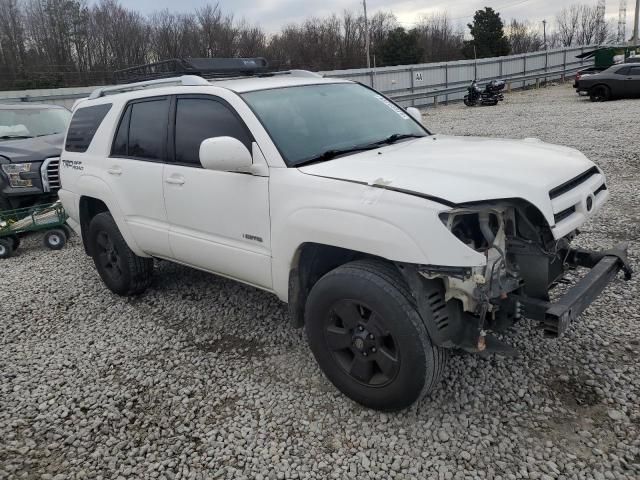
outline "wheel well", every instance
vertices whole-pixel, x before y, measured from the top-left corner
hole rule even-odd
[[[342,265],[355,260],[366,258],[379,258],[386,261],[386,259],[361,252],[333,246],[314,243],[305,243],[300,246],[296,253],[289,277],[289,287],[288,302],[293,326],[301,328],[304,324],[304,314],[307,297],[313,286],[320,278],[330,271]]]
[[[91,197],[84,196],[80,198],[79,207],[80,224],[84,248],[87,255],[91,255],[90,247],[88,243],[89,226],[91,221],[97,214],[109,211],[105,203],[98,199]]]

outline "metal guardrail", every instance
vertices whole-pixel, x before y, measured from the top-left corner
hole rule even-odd
[[[510,84],[522,84],[514,88],[524,87],[527,83],[537,79],[563,77],[591,64],[583,59],[575,58],[577,54],[584,52],[587,47],[571,47],[567,48],[485,59],[387,67],[319,72],[325,76],[349,79],[371,86],[404,105],[424,106],[431,99],[436,105],[442,96],[445,101],[460,99],[474,77],[481,83],[497,78],[504,80]],[[77,99],[86,98],[96,87],[63,89],[50,89],[15,92],[0,92],[0,102],[27,102],[56,103],[70,107]]]
[[[397,95],[398,90],[385,91],[381,92],[396,101],[414,101],[424,99],[434,98],[434,103],[437,103],[437,97],[452,95],[458,93],[466,93],[470,83],[469,81],[461,81],[446,85],[448,84],[431,85],[424,88],[429,88],[433,90],[401,95]],[[551,71],[543,69],[526,75],[521,75],[513,74],[500,77],[500,79],[508,83],[506,84],[525,82],[532,80],[536,80],[536,85],[540,79],[547,79],[562,78],[568,75],[573,74],[584,68],[583,66],[579,66],[560,70],[555,70]],[[497,77],[477,78],[478,83],[489,82]],[[510,86],[506,88],[510,91]]]
[[[466,91],[470,81],[462,81],[448,84],[438,84],[420,87],[426,89],[434,89],[430,91],[418,92],[406,95],[398,95],[399,92],[410,91],[411,88],[382,91],[382,93],[398,101],[403,101],[418,100],[422,98],[432,98],[436,96],[444,96]],[[498,77],[508,83],[516,83],[534,79],[545,78],[556,78],[574,73],[585,67],[581,66],[569,68],[562,70],[549,71],[544,69],[540,69],[534,73],[526,75],[522,75],[512,74]],[[31,96],[28,95],[19,97],[8,98],[2,100],[8,100],[26,102],[34,101],[41,102],[48,102],[60,100],[74,100],[88,97],[90,92],[85,93],[68,93],[53,95]],[[485,78],[479,78],[477,82],[489,81],[497,77],[487,77]],[[347,76],[339,78],[349,78]],[[407,69],[404,71],[411,71]]]

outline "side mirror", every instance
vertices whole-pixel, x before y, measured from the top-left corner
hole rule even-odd
[[[210,170],[236,172],[250,172],[252,165],[252,158],[251,154],[244,144],[235,138],[222,136],[210,138],[203,140],[200,146],[199,153],[199,158],[201,163],[204,168]]]
[[[421,124],[422,124],[422,115],[419,109],[418,109],[414,107],[409,107],[406,109],[408,114],[415,120]]]

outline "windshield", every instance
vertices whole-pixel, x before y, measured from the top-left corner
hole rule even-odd
[[[293,167],[321,157],[326,153],[354,149],[390,139],[427,136],[427,132],[403,110],[379,94],[358,84],[342,83],[290,87],[250,92],[242,95],[261,121],[283,156],[288,166]],[[333,158],[325,154],[324,159]]]
[[[0,139],[4,140],[14,138],[28,138],[62,133],[65,131],[71,116],[70,112],[62,108],[27,108],[23,109],[17,108],[15,109],[0,109]]]

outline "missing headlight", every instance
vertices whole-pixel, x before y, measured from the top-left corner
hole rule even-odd
[[[493,243],[500,229],[500,218],[498,212],[491,210],[472,211],[468,210],[454,210],[447,212],[440,213],[440,218],[454,236],[471,248],[477,251],[485,251],[489,249]]]

